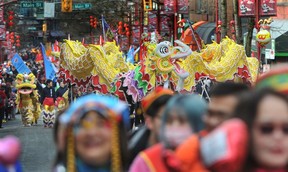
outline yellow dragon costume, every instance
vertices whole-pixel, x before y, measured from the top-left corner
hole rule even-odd
[[[36,124],[41,112],[39,100],[39,95],[37,90],[33,90],[36,88],[35,81],[35,77],[32,73],[28,75],[26,74],[18,74],[16,77],[16,88],[18,89],[16,103],[20,113],[22,117],[22,122],[24,126],[31,126],[32,124]]]
[[[180,92],[193,92],[194,87],[199,79],[204,76],[216,81],[223,81],[241,79],[246,82],[251,83],[255,82],[258,71],[258,60],[255,58],[246,57],[244,47],[235,43],[232,39],[224,38],[220,44],[214,43],[206,46],[200,53],[192,51],[187,45],[180,41],[174,41],[178,46],[174,46],[170,43],[166,41],[158,43],[154,41],[149,42],[145,42],[146,54],[143,61],[139,62],[138,66],[132,66],[125,61],[118,47],[112,42],[107,42],[104,46],[96,45],[83,46],[80,42],[67,40],[61,45],[60,62],[60,77],[65,80],[71,81],[79,86],[83,85],[92,84],[99,91],[104,94],[111,93],[128,102],[138,102],[151,90],[158,85],[164,85]]]

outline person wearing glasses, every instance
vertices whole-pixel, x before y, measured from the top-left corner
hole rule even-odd
[[[273,90],[269,88],[265,88],[263,89],[256,90],[244,96],[240,99],[239,103],[235,109],[235,116],[243,120],[246,124],[249,131],[250,137],[246,160],[240,171],[251,172],[272,172],[287,172],[288,170],[288,97],[285,95]]]

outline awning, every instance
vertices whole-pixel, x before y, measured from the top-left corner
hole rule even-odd
[[[273,18],[273,22],[269,25],[271,26],[270,31],[272,40],[275,40],[275,56],[284,57],[288,57],[288,50],[287,46],[288,42],[288,20],[274,19]],[[253,31],[252,49],[253,51],[257,51],[256,37],[257,31],[255,28]],[[271,49],[271,42],[272,42],[271,40],[269,44],[268,44],[263,48],[262,49],[262,54],[265,54],[265,49]],[[244,35],[245,36],[247,33],[244,34]]]
[[[212,43],[212,39],[215,33],[215,23],[213,22],[208,22],[210,23],[206,23],[200,26],[196,29],[197,34],[199,35],[204,42],[205,44],[209,44]]]
[[[66,37],[66,34],[62,31],[51,31],[50,34],[52,37]]]

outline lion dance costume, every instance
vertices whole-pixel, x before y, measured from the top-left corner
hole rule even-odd
[[[16,103],[20,113],[22,117],[22,122],[24,126],[31,126],[32,124],[36,124],[41,112],[40,107],[39,99],[39,95],[37,90],[33,90],[36,88],[35,81],[35,77],[32,73],[28,75],[26,74],[18,74],[16,78],[16,88],[18,89]]]

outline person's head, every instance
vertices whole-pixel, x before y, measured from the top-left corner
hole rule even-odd
[[[49,79],[46,81],[47,88],[48,87],[49,88],[53,86],[53,81]]]
[[[258,167],[262,167],[268,169],[286,168],[286,172],[288,169],[287,167],[288,163],[288,98],[284,95],[275,91],[268,89],[262,89],[250,93],[244,96],[239,102],[235,110],[236,117],[240,118],[246,123],[249,130],[250,136],[250,145],[248,151],[247,162],[244,167],[244,171],[248,171]]]
[[[207,105],[205,101],[198,95],[176,95],[170,99],[165,108],[162,117],[160,137],[162,142],[164,142],[166,147],[174,149],[191,135],[198,132],[203,129],[204,125],[202,120],[205,113],[207,109]]]
[[[90,85],[87,89],[87,93],[89,93],[89,94],[93,92],[93,90],[94,90],[92,85]]]
[[[126,140],[125,127],[129,128],[129,112],[128,107],[125,103],[121,102],[115,98],[91,94],[80,98],[67,109],[60,119],[63,124],[67,126],[68,133],[67,147],[68,157],[67,161],[69,164],[69,157],[76,156],[77,160],[91,166],[98,167],[108,166],[111,163],[112,168],[116,166],[123,167],[124,168],[127,154],[126,149],[127,149]],[[75,148],[75,153],[69,156],[69,151],[73,151]],[[72,143],[71,140],[75,140],[75,144]],[[66,167],[70,167],[68,163]]]
[[[277,65],[274,67],[268,72],[261,75],[258,79],[255,87],[256,89],[267,88],[272,88],[284,94],[288,95],[288,86],[287,88],[288,82],[288,65],[286,64],[284,65]]]
[[[63,88],[65,87],[65,85],[64,81],[61,80],[60,83],[60,87]]]
[[[228,82],[224,82],[226,83],[219,83],[213,86],[210,91],[209,93],[210,97],[210,101],[208,105],[208,109],[207,113],[204,117],[204,122],[206,126],[207,131],[211,131],[221,124],[223,121],[231,117],[235,107],[238,101],[238,95],[243,92],[249,90],[248,86],[243,84]]]
[[[144,114],[145,120],[146,125],[148,128],[154,135],[156,138],[158,134],[159,135],[162,114],[166,104],[173,95],[173,91],[169,90],[170,89],[165,89],[162,87],[157,87],[145,97],[141,100],[143,101],[141,102]]]

